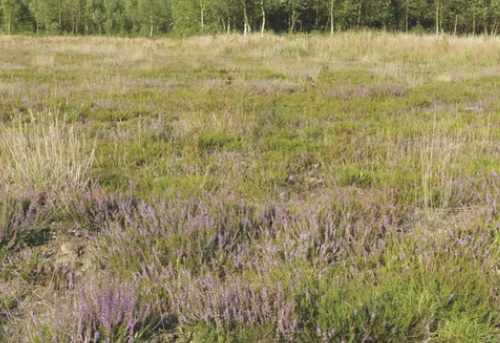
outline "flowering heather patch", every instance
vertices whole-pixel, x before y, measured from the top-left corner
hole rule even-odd
[[[139,297],[139,291],[134,280],[122,280],[105,273],[99,278],[90,278],[81,283],[72,296],[57,299],[55,307],[48,317],[44,316],[40,317],[35,313],[31,314],[32,331],[28,335],[26,342],[56,342],[89,343],[134,342],[149,331],[154,330],[155,320],[152,314],[152,304],[142,301]]]
[[[473,228],[473,218],[464,217],[463,227],[471,226],[471,231],[450,228],[441,232],[407,232],[418,228],[407,223],[402,215],[406,211],[386,201],[393,195],[362,192],[346,193],[339,189],[334,195],[326,195],[312,203],[271,203],[257,207],[241,199],[219,198],[207,194],[206,199],[188,200],[177,199],[154,202],[136,201],[126,196],[111,196],[107,201],[97,200],[92,204],[102,204],[98,211],[107,219],[99,235],[99,264],[117,271],[135,271],[142,281],[163,296],[161,300],[182,325],[204,324],[220,332],[231,332],[242,325],[251,327],[272,324],[276,339],[300,340],[309,335],[334,342],[355,337],[361,341],[386,339],[389,327],[395,340],[404,337],[406,330],[415,330],[414,334],[425,338],[430,332],[425,321],[432,321],[459,293],[462,301],[468,301],[469,296],[462,292],[471,286],[484,287],[485,278],[475,280],[473,274],[464,271],[460,276],[454,272],[455,265],[475,265],[474,270],[486,272],[487,266],[494,263],[487,247],[491,244],[491,233],[481,228]],[[435,280],[453,280],[449,287],[432,289],[435,296],[429,299],[429,313],[423,314],[421,326],[408,327],[401,323],[394,306],[412,306],[401,303],[414,296],[426,298]],[[83,223],[95,223],[92,212],[85,212]],[[407,277],[415,280],[413,285],[407,284]],[[483,222],[490,216],[485,210]],[[398,276],[390,276],[397,269]]]
[[[209,272],[205,275],[194,276],[187,270],[181,270],[177,276],[165,275],[165,283],[170,299],[172,309],[179,319],[180,324],[191,324],[201,322],[214,325],[218,330],[225,331],[230,330],[238,325],[247,326],[265,325],[271,323],[275,325],[278,336],[288,339],[293,339],[293,335],[298,328],[297,314],[295,310],[295,304],[285,294],[290,290],[284,289],[282,285],[269,285],[275,289],[271,290],[261,283],[253,281],[242,281],[242,276],[233,277],[229,276],[223,280]]]
[[[9,250],[22,248],[25,245],[35,245],[43,243],[47,228],[43,225],[48,225],[53,217],[57,212],[57,206],[54,199],[48,196],[43,192],[32,191],[26,192],[21,192],[17,195],[16,189],[1,187],[0,192],[2,195],[0,199],[0,260],[5,253]]]
[[[92,200],[94,211],[82,211],[83,223],[95,225],[95,214],[107,218],[99,236],[99,264],[118,270],[135,270],[149,283],[161,286],[171,309],[181,324],[203,322],[225,330],[237,325],[260,325],[274,323],[276,335],[291,340],[305,323],[295,309],[297,300],[301,298],[301,288],[312,273],[327,274],[330,267],[356,254],[367,258],[382,253],[387,245],[384,239],[394,234],[392,227],[397,220],[398,210],[392,207],[384,208],[376,205],[376,195],[363,194],[364,215],[360,213],[358,218],[349,218],[348,211],[355,201],[350,194],[345,194],[340,191],[332,197],[326,197],[315,203],[298,209],[300,204],[286,203],[272,203],[258,207],[243,200],[215,198],[208,194],[206,200],[185,200],[177,199],[150,203],[137,201],[125,196],[112,197],[106,200]],[[332,208],[323,207],[319,203],[334,203],[341,200],[344,207]],[[376,222],[374,215],[380,215],[381,220]]]
[[[78,280],[75,290],[59,298],[52,312],[32,313],[28,342],[38,342],[36,337],[44,337],[55,342],[139,342],[164,321],[207,338],[214,332],[225,337],[250,337],[250,333],[290,342],[309,340],[328,342],[369,341],[398,342],[409,334],[422,340],[439,335],[446,336],[457,322],[448,320],[448,314],[467,307],[462,323],[476,322],[477,334],[488,341],[497,332],[480,318],[496,320],[491,306],[499,300],[496,270],[499,262],[495,207],[500,187],[498,176],[494,172],[489,179],[490,190],[485,200],[488,205],[472,214],[463,213],[459,226],[432,222],[424,229],[407,218],[409,210],[395,205],[394,193],[362,190],[347,191],[340,188],[306,203],[298,200],[283,201],[257,205],[245,199],[206,194],[198,199],[174,199],[149,202],[126,195],[112,195],[95,188],[76,202],[74,221],[82,228],[94,230],[97,248],[95,256],[96,267],[108,270],[102,277]],[[115,275],[129,275],[126,280]]]

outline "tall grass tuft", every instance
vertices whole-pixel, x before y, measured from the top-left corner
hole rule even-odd
[[[85,138],[77,134],[76,130],[74,125],[69,125],[60,120],[55,113],[41,113],[37,114],[30,112],[31,116],[27,121],[19,117],[15,118],[11,125],[0,128],[0,160],[3,167],[0,173],[0,182],[7,186],[14,187],[20,191],[35,190],[52,194],[62,195],[63,192],[80,191],[87,188],[91,182],[90,175],[94,160],[94,155],[96,146],[95,142],[89,148]]]

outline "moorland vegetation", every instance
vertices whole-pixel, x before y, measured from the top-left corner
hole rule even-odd
[[[0,342],[144,342],[498,342],[500,331],[500,233],[499,229],[500,171],[500,45],[497,37],[424,36],[375,32],[345,32],[330,36],[223,35],[173,39],[2,36],[0,45]]]

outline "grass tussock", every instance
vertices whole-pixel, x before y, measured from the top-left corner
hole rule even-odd
[[[31,190],[56,194],[64,192],[81,192],[90,185],[90,174],[94,160],[95,145],[88,145],[85,139],[78,135],[73,125],[68,125],[58,118],[56,114],[50,113],[35,114],[31,112],[29,118],[18,117],[8,126],[3,126],[1,130],[0,148],[3,167],[1,181],[8,187],[14,188],[21,192]]]

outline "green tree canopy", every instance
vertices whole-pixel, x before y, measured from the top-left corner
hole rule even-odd
[[[165,34],[193,35],[203,33],[234,32],[247,33],[253,31],[261,32],[270,31],[281,33],[320,32],[333,33],[339,30],[361,29],[458,34],[497,34],[500,24],[500,0],[0,0],[0,15],[1,31],[6,34],[25,32],[44,34],[76,34],[141,35],[150,37]]]

